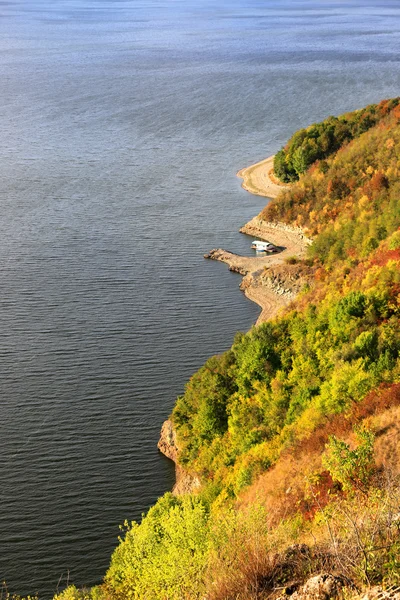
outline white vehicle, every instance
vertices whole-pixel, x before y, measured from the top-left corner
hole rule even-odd
[[[266,241],[262,241],[254,240],[251,247],[254,249],[259,252],[263,252],[272,253],[277,252],[277,248],[271,243]]]

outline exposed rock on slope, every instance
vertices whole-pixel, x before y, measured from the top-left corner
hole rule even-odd
[[[172,491],[173,494],[178,495],[192,493],[199,489],[201,484],[199,478],[195,475],[189,473],[182,468],[177,462],[179,449],[177,444],[176,433],[171,420],[166,420],[163,424],[161,429],[160,438],[158,444],[158,448],[164,455],[175,463],[176,482]]]
[[[332,575],[333,574],[324,573],[312,577],[296,591],[292,594],[288,594],[291,590],[285,589],[285,596],[280,596],[278,600],[287,600],[288,597],[294,600],[329,600],[338,597],[342,591],[345,583],[343,578]]]
[[[176,463],[177,461],[178,450],[176,438],[176,433],[173,427],[172,421],[168,419],[163,423],[160,434],[160,438],[157,446],[161,453],[171,460]]]
[[[304,254],[306,246],[311,244],[312,240],[306,236],[304,231],[299,227],[279,222],[264,221],[260,216],[256,216],[243,226],[239,232],[269,240],[278,245],[284,246],[288,254],[296,254],[300,256]]]

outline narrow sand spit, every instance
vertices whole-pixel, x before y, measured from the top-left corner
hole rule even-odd
[[[255,164],[241,170],[237,174],[238,177],[243,179],[242,187],[246,190],[253,194],[270,198],[275,198],[283,189],[287,189],[288,186],[283,185],[276,182],[272,175],[274,156],[268,158]]]

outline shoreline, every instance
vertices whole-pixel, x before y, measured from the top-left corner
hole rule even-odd
[[[272,318],[293,299],[297,292],[293,294],[289,280],[285,281],[284,267],[280,269],[286,286],[277,288],[268,284],[268,277],[261,277],[265,268],[286,264],[284,260],[291,256],[299,258],[304,258],[307,246],[312,243],[301,228],[277,222],[265,222],[257,215],[242,227],[238,231],[271,242],[282,249],[280,253],[260,258],[237,257],[233,259],[226,255],[211,256],[213,250],[208,257],[226,262],[230,269],[236,270],[235,266],[240,258],[242,259],[242,274],[245,275],[240,287],[247,297],[261,307],[261,313],[256,322],[256,326]],[[237,176],[242,179],[242,187],[250,193],[267,198],[274,199],[284,190],[289,189],[289,185],[279,184],[273,176],[273,170],[274,154],[265,159],[238,171]]]
[[[262,257],[252,256],[243,256],[218,248],[211,251],[203,257],[226,263],[231,271],[241,274],[243,278],[239,287],[243,291],[247,298],[260,306],[261,312],[256,321],[256,326],[267,321],[275,316],[295,298],[301,285],[301,279],[293,276],[286,259],[292,256],[304,258],[307,246],[312,243],[301,228],[277,222],[265,222],[257,215],[238,230],[241,232],[271,242],[281,249],[279,253]],[[158,445],[158,450],[175,463],[176,482],[171,493],[178,495],[197,492],[201,485],[198,475],[186,472],[178,463],[179,450],[173,423],[168,419],[163,424]],[[271,180],[269,174],[272,168],[273,156],[240,171],[236,174],[243,179],[242,187],[251,193],[271,198],[275,198],[281,190],[288,187],[278,185]],[[258,178],[257,182],[263,181],[263,187],[254,187],[254,172]]]
[[[242,184],[242,188],[255,195],[261,196],[273,199],[277,197],[281,191],[289,188],[290,186],[278,183],[277,183],[275,178],[272,178],[271,174],[273,170],[274,155],[273,155],[259,162],[244,168],[237,172],[237,177],[243,179]]]
[[[240,288],[250,300],[258,304],[261,308],[261,312],[254,325],[258,325],[274,317],[279,311],[293,300],[299,290],[291,275],[285,259],[294,256],[300,259],[304,258],[307,246],[312,242],[299,227],[292,227],[282,223],[272,223],[261,220],[257,215],[238,231],[271,242],[282,250],[278,253],[261,257],[241,256],[220,248],[212,250],[204,257],[226,263],[232,271],[237,272],[243,276]],[[269,270],[274,268],[280,272],[277,279],[274,274],[270,274]],[[279,278],[279,285],[275,282]]]

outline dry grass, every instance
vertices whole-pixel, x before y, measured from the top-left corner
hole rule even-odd
[[[364,424],[376,433],[375,458],[378,469],[388,466],[395,475],[400,473],[400,384],[384,385],[368,394],[362,402],[355,404],[348,415],[339,415],[332,417],[319,427],[309,436],[281,455],[277,463],[243,493],[238,504],[245,507],[260,501],[268,512],[270,525],[275,525],[281,520],[300,512],[307,519],[312,519],[316,511],[328,503],[335,486],[331,478],[321,465],[321,457],[330,436],[334,435],[350,444],[354,442],[353,428],[357,425]]]
[[[347,589],[348,597],[353,597],[367,587],[396,585],[400,583],[400,490],[398,477],[393,477],[387,469],[367,495],[359,493],[348,496],[334,496],[329,504],[320,510],[310,522],[290,519],[273,528],[266,527],[266,521],[248,521],[246,528],[235,531],[222,551],[215,557],[210,572],[207,600],[258,600],[291,594],[313,575],[324,573],[333,574]]]

